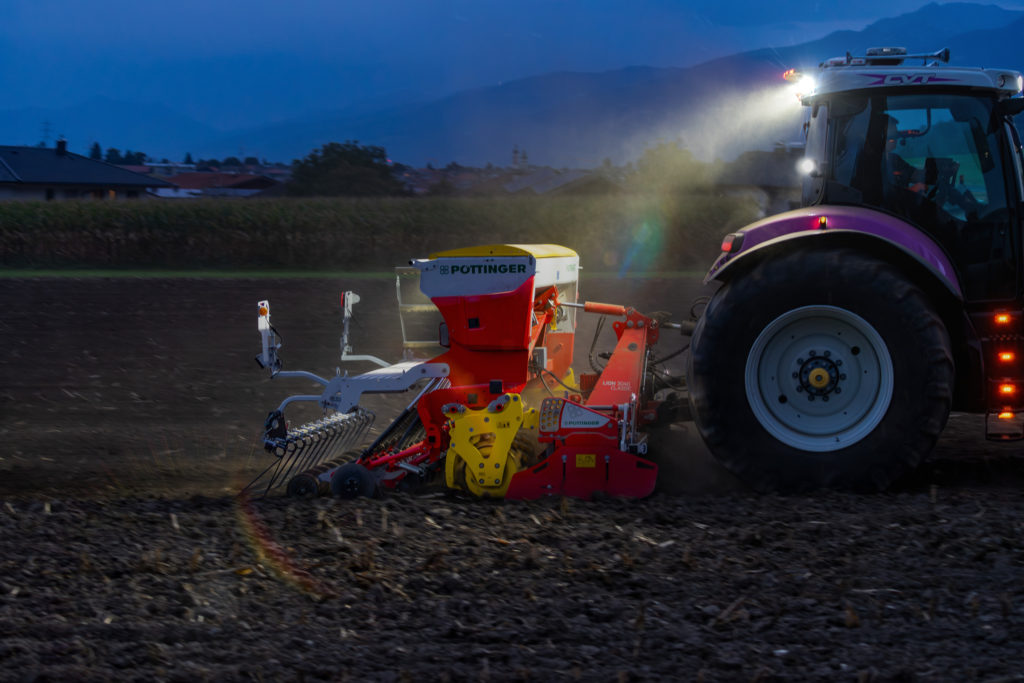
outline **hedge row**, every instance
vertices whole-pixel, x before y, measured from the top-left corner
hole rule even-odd
[[[632,196],[606,197],[512,198],[339,198],[239,200],[0,202],[0,266],[21,268],[326,269],[363,270],[385,268],[441,250],[486,243],[559,243],[579,251],[584,267],[595,269],[669,270],[706,265],[716,256],[721,236],[755,218],[756,206],[738,200],[707,196]]]

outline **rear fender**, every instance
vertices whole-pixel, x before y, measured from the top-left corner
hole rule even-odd
[[[922,231],[894,217],[873,210],[854,207],[816,206],[780,214],[758,222],[740,231],[743,236],[740,250],[732,254],[723,253],[708,272],[705,281],[717,280],[724,283],[741,276],[762,261],[795,248],[824,248],[851,247],[859,249],[899,268],[931,298],[950,335],[957,372],[957,384],[954,391],[954,409],[975,412],[983,409],[985,394],[983,364],[978,336],[965,312],[962,291],[952,263],[941,247]],[[825,228],[820,228],[821,216],[825,216]]]
[[[958,301],[963,299],[962,290],[951,262],[941,247],[923,231],[891,215],[861,207],[833,206],[814,206],[779,214],[757,222],[741,230],[742,241],[738,250],[720,255],[707,274],[704,281],[718,280],[724,282],[777,249],[812,246],[828,247],[843,245],[858,245],[873,253],[889,253],[889,260],[912,262],[931,275],[937,283]],[[922,282],[924,289],[932,289]]]

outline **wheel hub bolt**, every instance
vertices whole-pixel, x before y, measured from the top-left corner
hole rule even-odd
[[[825,396],[838,389],[839,382],[846,378],[845,374],[839,372],[838,361],[831,360],[831,352],[827,351],[819,355],[816,350],[809,350],[806,360],[802,357],[797,359],[799,366],[794,376],[797,391],[806,391],[809,396]]]

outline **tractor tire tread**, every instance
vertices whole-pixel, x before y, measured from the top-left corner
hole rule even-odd
[[[835,249],[798,249],[775,259],[763,261],[746,274],[723,285],[709,303],[693,334],[688,373],[691,407],[699,431],[714,455],[731,471],[754,488],[765,491],[794,492],[824,487],[859,490],[880,490],[920,463],[931,450],[945,425],[952,403],[955,368],[947,330],[923,291],[891,265],[852,248]],[[812,304],[837,305],[901,331],[916,344],[911,352],[904,348],[892,351],[894,371],[904,384],[913,372],[914,385],[923,388],[913,409],[892,408],[868,436],[841,451],[811,454],[783,444],[768,434],[754,416],[744,394],[743,370],[751,344],[761,328],[751,332],[751,326],[766,323],[789,308]],[[897,385],[892,401],[912,402],[908,389]],[[884,456],[870,451],[880,448],[892,449]],[[743,400],[727,394],[738,392]],[[909,371],[900,364],[914,365]]]

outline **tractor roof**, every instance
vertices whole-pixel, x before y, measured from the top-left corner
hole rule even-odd
[[[864,57],[854,57],[849,53],[844,57],[832,58],[820,64],[813,90],[802,95],[802,102],[806,105],[813,104],[820,96],[837,92],[882,88],[921,87],[978,89],[990,91],[1001,99],[1020,95],[1024,84],[1020,72],[1012,70],[945,66],[949,59],[949,49],[929,54],[908,55],[905,48],[869,48]],[[920,65],[908,65],[907,62],[920,61]]]

